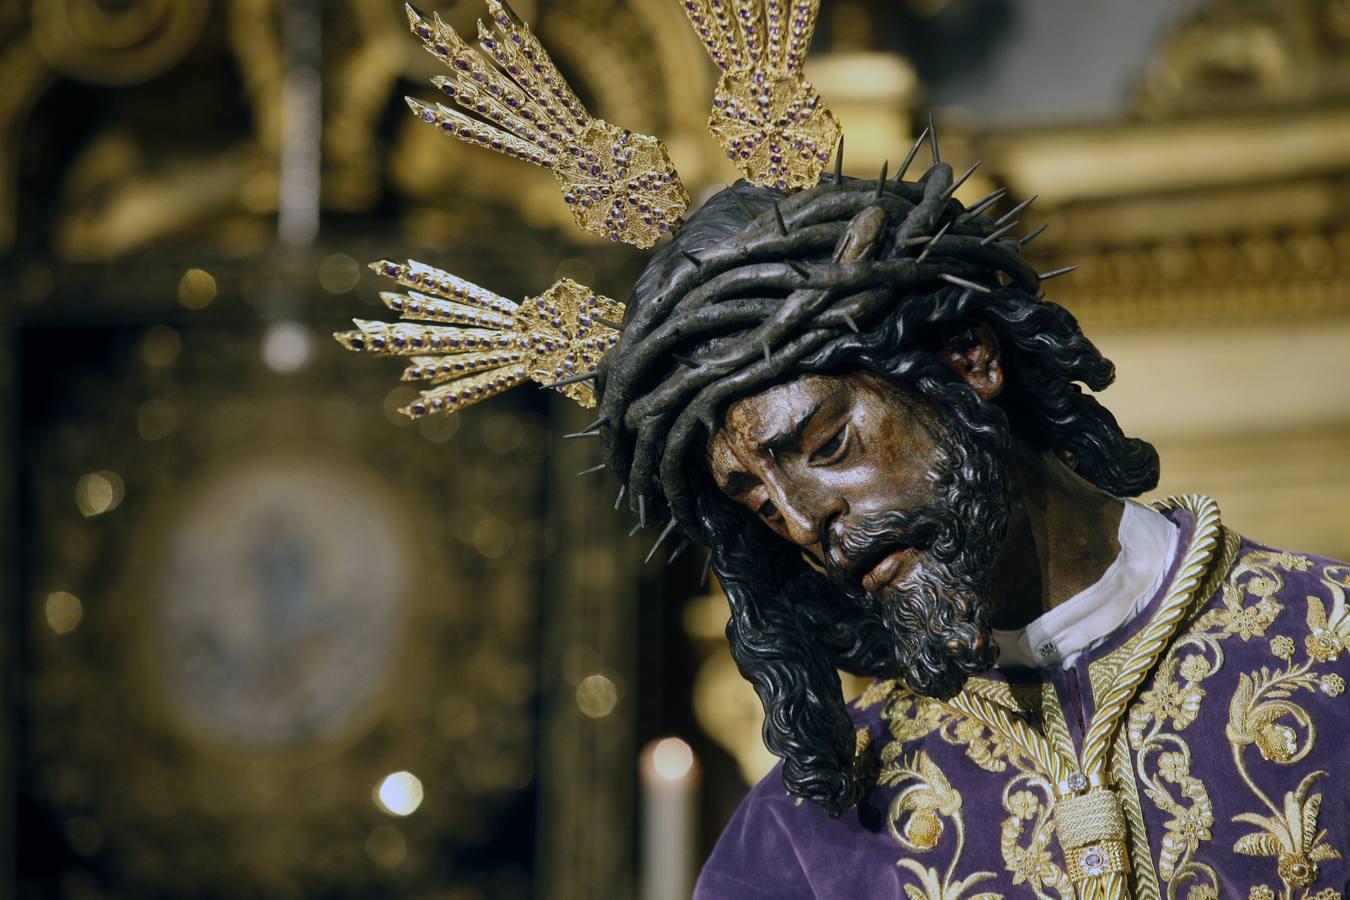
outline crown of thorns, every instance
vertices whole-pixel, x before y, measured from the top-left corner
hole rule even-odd
[[[932,309],[906,311],[935,321],[951,319],[998,286],[980,282],[995,274],[1001,282],[1035,294],[1041,282],[1076,267],[1038,274],[1019,253],[1043,228],[1019,238],[1011,233],[1034,196],[995,219],[988,212],[1005,194],[1000,188],[966,209],[952,197],[979,163],[958,176],[942,161],[931,120],[891,178],[885,166],[876,180],[844,179],[840,125],[801,72],[820,0],[680,0],[721,73],[707,127],[752,185],[773,189],[775,200],[732,237],[689,253],[655,299],[633,310],[567,278],[518,304],[441,270],[414,261],[373,263],[371,267],[408,289],[380,295],[400,322],[356,321],[357,329],[334,334],[347,350],[410,358],[402,379],[430,383],[402,412],[412,417],[453,412],[533,379],[591,408],[600,400],[599,419],[573,437],[605,437],[609,459],[581,474],[609,469],[628,474],[614,507],[628,494],[642,529],[657,514],[667,520],[649,560],[681,521],[692,522],[691,501],[677,472],[689,441],[703,429],[712,432],[720,406],[749,387],[783,375],[844,331],[860,332],[895,310],[898,297],[922,296]],[[479,51],[436,16],[430,21],[407,6],[411,30],[453,74],[432,80],[459,108],[407,99],[416,116],[447,134],[553,170],[579,228],[645,248],[680,227],[689,201],[662,143],[591,117],[531,32],[501,0],[486,0],[492,25],[479,22]],[[916,182],[903,178],[926,142],[933,162]],[[821,177],[833,151],[834,175]],[[731,331],[735,341],[709,340]]]

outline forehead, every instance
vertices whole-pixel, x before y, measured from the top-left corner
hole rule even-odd
[[[737,399],[728,406],[724,413],[721,428],[712,438],[715,446],[720,440],[746,444],[755,444],[790,427],[804,415],[841,391],[848,390],[844,378],[830,376],[806,375],[792,381],[772,386],[760,392]]]

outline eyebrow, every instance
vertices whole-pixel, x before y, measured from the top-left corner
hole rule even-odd
[[[798,443],[811,420],[819,411],[822,405],[822,401],[817,401],[796,420],[777,433],[772,434],[757,443],[763,449],[773,452],[785,449]]]

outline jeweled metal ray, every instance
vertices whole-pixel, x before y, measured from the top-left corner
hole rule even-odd
[[[429,381],[433,386],[400,412],[415,418],[434,412],[453,412],[531,380],[547,385],[592,371],[618,339],[618,331],[600,321],[617,322],[623,318],[623,304],[600,295],[570,279],[562,279],[540,295],[516,303],[441,270],[412,261],[405,264],[383,261],[372,264],[373,269],[411,289],[407,293],[382,292],[382,300],[405,321],[397,323],[355,320],[359,329],[334,334],[346,349],[379,355],[412,357],[402,376],[404,381]],[[594,388],[583,380],[565,384],[558,389],[585,407],[595,406]]]
[[[739,166],[751,183],[791,192],[815,185],[842,135],[841,126],[802,71],[819,10],[818,0],[682,0],[687,16],[721,73],[707,126],[728,157]]]
[[[432,80],[460,110],[407,98],[408,105],[425,122],[454,137],[552,170],[579,228],[592,234],[646,248],[678,224],[690,200],[661,141],[652,136],[637,134],[590,115],[525,23],[501,0],[486,0],[492,24],[478,23],[479,49],[474,49],[436,14],[430,22],[407,5],[410,27],[431,54],[448,66],[452,74]]]

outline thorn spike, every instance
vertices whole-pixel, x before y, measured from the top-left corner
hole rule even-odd
[[[1070,273],[1079,268],[1079,265],[1071,265],[1038,275],[1041,282]]]
[[[624,327],[622,323],[618,322],[598,316],[591,316],[592,320],[613,330],[621,332]]]
[[[703,262],[701,259],[691,252],[686,250],[681,250],[679,254],[694,264],[696,268],[702,268]]]
[[[991,289],[987,287],[949,273],[943,273],[939,275],[940,279],[954,285],[959,286],[978,293],[987,294],[991,293]]]
[[[932,238],[924,249],[916,259],[916,263],[922,263],[926,258],[932,249],[947,232],[953,222],[949,220]]]
[[[954,181],[948,192],[949,197],[954,196],[957,191],[964,183],[975,171],[981,165],[979,160],[972,165],[958,178]]]
[[[690,542],[687,538],[682,540],[668,558],[667,563],[668,565],[674,562],[690,544]]]
[[[643,528],[647,528],[646,506],[645,495],[639,495],[638,499],[639,503],[639,527]]]
[[[615,500],[613,508],[616,512],[619,508],[621,503],[626,492],[626,485],[621,485]]]
[[[887,181],[889,161],[884,160],[877,182],[875,197],[879,199],[883,196]]]
[[[927,138],[929,133],[929,127],[926,127],[918,136],[914,144],[907,154],[903,162],[897,172],[894,180],[897,184],[902,181],[915,157]]]
[[[577,473],[578,477],[598,472],[607,468],[605,462],[598,465],[581,471]]]
[[[1031,205],[1038,197],[1038,195],[1034,195],[1021,202],[995,221],[995,226],[1000,226],[1013,219]]]
[[[931,154],[932,164],[936,165],[941,162],[937,135],[932,116],[930,112],[928,119],[928,126],[926,130],[929,138]]]
[[[843,318],[850,329],[855,333],[859,333],[860,329],[856,322],[851,315],[847,313],[843,313]]]
[[[765,364],[769,364],[771,361],[771,350],[768,343],[764,342],[762,346]]]
[[[700,579],[700,585],[701,589],[706,588],[709,582],[709,577],[711,572],[713,553],[710,548],[707,552]]]
[[[1033,240],[1043,233],[1049,227],[1049,223],[1044,223],[1032,232],[1018,240],[1019,246],[1024,247]]]
[[[834,173],[834,184],[838,185],[842,183],[843,154],[844,150],[844,137],[841,133],[837,146],[836,153]]]
[[[979,200],[962,214],[962,218],[970,219],[980,214],[1003,198],[1007,192],[1007,188],[999,188]]]
[[[773,205],[773,210],[776,224],[781,236],[788,236],[789,231],[780,206],[776,201]]]
[[[982,246],[987,245],[1001,238],[1018,225],[1018,220],[1014,220],[991,232],[979,241]]]
[[[570,433],[562,435],[564,439],[598,438],[601,436],[597,432],[583,431],[581,432]]]
[[[644,560],[644,564],[649,563],[654,556],[657,550],[674,528],[676,523],[673,515],[658,537]]]

